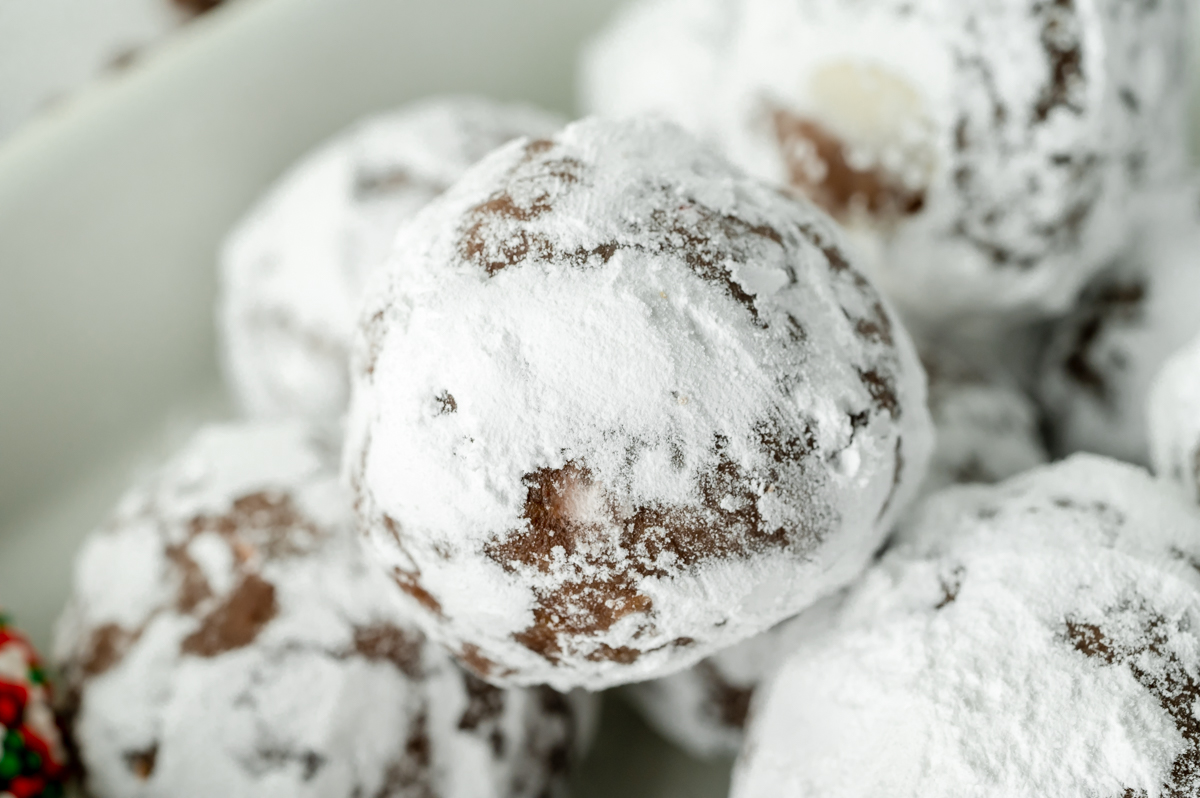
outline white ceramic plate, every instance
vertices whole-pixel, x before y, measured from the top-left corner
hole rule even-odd
[[[158,459],[200,421],[225,414],[215,363],[213,331],[214,253],[222,234],[270,181],[307,149],[363,114],[432,93],[469,90],[572,112],[576,51],[588,34],[597,29],[619,0],[242,0],[201,20],[118,76],[108,77],[0,144],[0,604],[8,607],[43,648],[68,588],[71,559],[79,540],[102,519],[138,467]],[[621,704],[609,701],[596,751],[577,778],[576,797],[724,796],[729,764],[692,762],[653,736]]]

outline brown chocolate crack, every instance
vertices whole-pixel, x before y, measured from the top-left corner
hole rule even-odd
[[[817,121],[773,105],[769,110],[773,132],[786,168],[789,183],[836,218],[844,221],[862,210],[877,219],[892,220],[919,213],[925,206],[925,191],[906,186],[903,180],[881,168],[862,169],[852,166],[847,156],[847,144]]]
[[[697,673],[704,682],[708,704],[716,721],[725,728],[739,732],[745,728],[755,688],[732,684],[710,661],[706,660],[697,665]]]
[[[1078,652],[1107,666],[1128,668],[1134,677],[1158,702],[1174,723],[1185,743],[1184,751],[1174,761],[1168,780],[1163,784],[1161,795],[1165,798],[1192,798],[1200,787],[1200,720],[1194,710],[1200,700],[1200,682],[1195,674],[1197,663],[1184,663],[1170,648],[1171,621],[1142,604],[1131,603],[1111,610],[1099,623],[1072,617],[1066,621],[1066,638]],[[1145,792],[1128,790],[1123,794],[1132,798],[1145,797]]]
[[[718,437],[714,447],[716,462],[698,479],[699,506],[624,506],[582,461],[570,461],[560,468],[539,470],[526,476],[525,526],[487,544],[484,553],[511,573],[528,567],[542,574],[560,574],[562,582],[538,592],[533,625],[514,636],[518,642],[554,663],[567,651],[579,649],[587,658],[628,663],[638,658],[642,650],[593,643],[589,649],[585,640],[603,634],[624,618],[640,615],[640,631],[651,631],[652,600],[637,589],[641,577],[668,577],[709,560],[749,557],[760,552],[818,541],[823,533],[813,528],[788,529],[766,525],[757,502],[781,480],[781,468],[803,462],[812,452],[816,441],[811,429],[805,436],[786,436],[768,424],[760,432],[760,443],[773,460],[765,474],[750,474],[726,455],[727,441]]]
[[[181,649],[182,653],[209,658],[250,645],[266,625],[275,618],[279,611],[274,586],[255,574],[248,574],[220,604],[202,620],[200,627],[182,642]]]
[[[263,491],[243,496],[235,500],[227,513],[216,516],[203,515],[195,517],[189,524],[189,534],[194,537],[207,532],[213,532],[227,539],[238,550],[240,544],[242,553],[260,555],[268,559],[299,555],[311,550],[321,537],[321,531],[296,508],[290,495],[281,492]]]
[[[1054,109],[1063,108],[1076,113],[1083,113],[1084,88],[1082,68],[1082,53],[1074,0],[1050,0],[1034,4],[1032,12],[1043,20],[1040,38],[1049,66],[1049,78],[1043,86],[1033,111],[1033,118],[1040,123],[1045,122]]]
[[[415,680],[422,678],[422,655],[424,647],[424,637],[416,631],[402,629],[388,623],[378,623],[368,626],[355,628],[353,647],[355,653],[369,660],[389,662],[410,678]]]

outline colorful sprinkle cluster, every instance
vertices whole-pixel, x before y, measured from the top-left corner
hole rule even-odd
[[[65,772],[65,753],[50,703],[50,691],[37,654],[28,641],[11,626],[7,615],[0,612],[0,773],[0,798],[62,798]]]

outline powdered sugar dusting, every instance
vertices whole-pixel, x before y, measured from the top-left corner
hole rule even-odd
[[[736,796],[956,795],[1191,795],[1200,777],[1197,724],[1191,706],[1200,695],[1200,642],[1194,633],[1199,616],[1200,515],[1136,468],[1082,456],[991,487],[952,488],[926,502],[906,526],[896,547],[812,630],[757,702],[749,740],[735,775]]]
[[[487,679],[596,687],[675,670],[779,620],[841,584],[858,570],[919,481],[930,444],[922,381],[909,341],[880,297],[854,268],[833,225],[820,214],[745,178],[673,127],[658,122],[608,123],[593,120],[575,124],[553,139],[511,145],[490,157],[421,214],[399,239],[391,266],[370,291],[355,368],[356,388],[346,457],[364,525],[387,564],[407,575],[430,632],[457,648],[474,645],[488,662]]]
[[[350,504],[339,484],[328,442],[296,422],[206,428],[148,483],[130,493],[111,522],[87,541],[78,561],[74,597],[60,626],[57,656],[69,686],[69,719],[91,795],[352,795],[539,796],[560,794],[587,708],[548,689],[503,690],[484,684],[460,668],[397,610],[397,586],[364,558],[350,524]]]
[[[534,108],[471,97],[443,97],[423,101],[360,122],[295,165],[231,234],[222,254],[219,325],[223,338],[223,360],[232,390],[245,412],[259,416],[298,414],[336,419],[344,411],[348,400],[347,370],[353,329],[367,276],[381,263],[399,227],[484,155],[515,137],[549,135],[565,121]]]
[[[1061,0],[978,4],[939,0],[876,0],[848,3],[837,0],[647,0],[633,5],[584,57],[583,95],[589,112],[616,115],[663,112],[716,142],[752,173],[800,189],[852,228],[879,285],[917,318],[941,321],[982,311],[1061,310],[1127,234],[1127,197],[1186,166],[1186,2],[1140,4]]]

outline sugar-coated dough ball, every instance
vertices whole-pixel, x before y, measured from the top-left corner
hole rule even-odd
[[[49,685],[39,656],[27,639],[12,625],[4,612],[0,609],[0,795],[4,798],[61,798],[67,763],[66,753],[54,715]]]
[[[430,99],[363,121],[300,161],[276,184],[231,234],[222,252],[219,325],[226,378],[242,411],[254,416],[300,415],[334,419],[344,413],[348,400],[348,362],[353,333],[367,275],[382,261],[400,225],[455,182],[464,171],[493,149],[515,138],[550,135],[565,123],[558,116],[532,108],[473,97],[446,97]]]
[[[939,0],[640,0],[591,46],[584,58],[582,88],[588,112],[619,116],[650,112],[665,113],[721,145],[732,159],[762,178],[788,184],[812,198],[853,230],[877,285],[915,317],[941,321],[982,311],[1061,310],[1125,236],[1127,198],[1134,191],[1186,165],[1188,2],[1180,0],[1134,3],[1103,0],[1011,0],[1007,3]]]
[[[43,109],[95,79],[102,71],[121,68],[147,46],[154,43],[197,14],[221,4],[221,0],[79,0],[0,0],[0,140]]]
[[[1144,203],[1142,229],[1127,253],[1089,285],[1070,314],[1056,324],[1043,363],[1038,397],[1047,413],[1052,444],[1061,453],[1091,451],[1141,463],[1148,462],[1149,454],[1145,423],[1149,386],[1167,358],[1200,332],[1200,186],[1190,185],[1159,191]]]
[[[1045,463],[1048,458],[1039,437],[1037,411],[1029,397],[998,367],[966,363],[958,354],[942,349],[928,351],[923,358],[929,378],[929,403],[937,441],[921,493],[930,493],[952,484],[998,482]],[[774,673],[825,610],[821,604],[750,639],[719,652],[680,673],[630,686],[625,693],[651,726],[692,755],[703,757],[736,754],[741,748],[749,707],[755,690]]]
[[[942,798],[1032,796],[1192,796],[1200,787],[1200,725],[1193,705],[1200,696],[1200,518],[1178,495],[1139,469],[1102,458],[1082,455],[995,486],[951,488],[922,505],[892,550],[800,644],[774,678],[755,698],[746,745],[734,775],[733,798],[807,798],[871,796]]]
[[[1200,337],[1197,337],[1168,360],[1153,382],[1148,402],[1148,428],[1152,463],[1157,474],[1181,487],[1192,501],[1200,502]]]
[[[111,520],[87,540],[77,562],[73,597],[60,625],[56,653],[68,682],[71,725],[90,795],[100,798],[150,796],[262,796],[530,798],[562,794],[583,707],[547,688],[504,690],[483,683],[424,637],[396,606],[397,585],[364,558],[327,444],[295,423],[208,427],[146,484],[128,493]]]
[[[862,568],[922,479],[931,443],[923,374],[904,329],[845,253],[838,230],[823,214],[748,177],[668,123],[585,120],[550,139],[510,145],[489,157],[417,217],[398,240],[390,266],[368,293],[345,456],[361,516],[381,559],[403,577],[429,631],[493,681],[595,689],[665,675],[771,626],[847,582]]]

